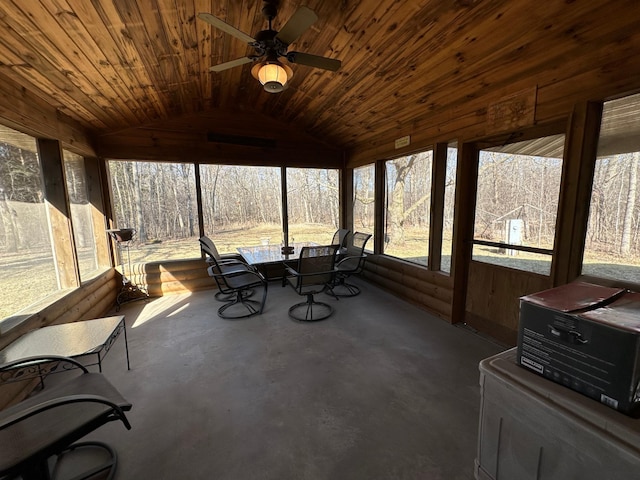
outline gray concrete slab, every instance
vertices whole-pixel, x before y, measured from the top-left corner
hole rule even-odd
[[[499,345],[462,328],[452,326],[366,282],[356,281],[362,288],[361,296],[338,300],[322,295],[337,311],[329,319],[315,323],[297,323],[287,316],[288,307],[301,300],[292,289],[271,283],[264,315],[235,321],[219,319],[213,292],[178,295],[125,305],[120,311],[126,315],[132,370],[127,372],[120,340],[105,361],[105,373],[134,406],[129,416],[133,429],[127,432],[121,424],[108,424],[90,436],[115,445],[120,457],[118,478],[189,479],[419,479],[472,480],[477,436],[479,406],[478,361],[505,349]]]

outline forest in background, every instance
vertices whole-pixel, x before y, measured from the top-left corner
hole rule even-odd
[[[119,227],[133,227],[138,231],[137,240],[142,243],[194,237],[198,235],[196,194],[194,165],[144,162],[131,162],[113,161],[109,163],[116,218]],[[207,235],[220,236],[229,231],[247,230],[265,225],[273,225],[277,232],[282,232],[281,183],[281,169],[276,167],[252,167],[217,165],[201,165],[200,171],[204,228]],[[331,230],[337,229],[339,222],[339,176],[336,170],[287,168],[288,214],[290,224],[326,225]],[[282,233],[272,234],[278,244],[282,239]]]
[[[156,251],[158,255],[166,255],[167,250],[182,258],[199,255],[194,165],[139,162],[110,162],[114,209],[119,226],[137,228],[139,245],[171,244],[168,249]],[[0,260],[6,273],[4,278],[18,290],[9,290],[2,300],[3,304],[22,299],[14,291],[26,292],[33,290],[36,297],[51,288],[33,280],[48,278],[46,285],[56,285],[55,273],[39,163],[35,150],[0,142]],[[514,217],[525,220],[525,244],[552,247],[556,205],[561,174],[561,161],[528,157],[525,162],[515,162],[513,155],[484,156],[479,166],[478,205],[476,216],[476,237],[504,241],[504,220]],[[640,152],[602,157],[596,163],[586,244],[584,273],[629,280],[635,275],[623,266],[640,265],[640,193],[637,186]],[[217,236],[228,232],[227,246],[233,250],[236,241],[256,244],[265,238],[280,243],[282,232],[280,168],[203,165],[201,169],[205,231]],[[337,226],[339,207],[337,171],[290,169],[288,173],[290,222],[300,231],[307,227],[317,239],[324,241]],[[430,173],[429,161],[416,170],[417,161],[405,158],[389,160],[391,172],[403,170],[407,174],[389,178],[387,185],[391,194],[396,190],[403,234],[391,254],[415,258],[426,255],[429,193],[425,179]],[[373,231],[373,167],[356,169],[354,177],[354,230]],[[69,164],[66,171],[72,213],[88,218],[84,172],[78,167]],[[77,247],[86,249],[88,262],[92,248],[89,233],[78,235]],[[452,201],[445,210],[445,226],[453,223]],[[394,245],[388,237],[384,248]],[[453,186],[447,179],[449,196]],[[81,262],[86,255],[79,250]]]
[[[514,162],[512,156],[485,151],[479,166],[475,236],[504,242],[504,219],[521,218],[525,220],[525,244],[552,247],[562,166],[560,160],[528,156],[526,162]],[[137,229],[139,242],[175,240],[198,236],[194,165],[142,162],[112,162],[110,169],[116,216],[121,227],[130,226]],[[601,158],[596,162],[586,250],[619,257],[629,256],[632,262],[639,256],[640,214],[640,193],[637,186],[640,152]],[[282,225],[280,178],[280,168],[203,165],[201,169],[205,230],[213,233],[220,230],[244,228],[265,224]],[[0,142],[0,247],[4,254],[44,247],[50,243],[46,229],[42,224],[42,216],[29,213],[29,205],[43,205],[42,178],[36,153]],[[289,188],[289,215],[292,223],[337,225],[338,199],[338,175],[328,175],[326,170],[290,169],[288,174]],[[386,221],[402,216],[394,225],[420,229],[428,228],[428,207],[430,162],[417,162],[408,157],[393,160],[391,171],[406,173],[387,184],[390,193],[388,205],[395,209]],[[363,168],[354,188],[356,202],[354,207],[355,229],[372,230],[373,206],[373,169]],[[69,192],[73,204],[80,205],[86,202],[82,181],[77,180],[78,190]],[[445,212],[445,223],[452,224],[453,210]],[[401,235],[391,235],[387,243]]]

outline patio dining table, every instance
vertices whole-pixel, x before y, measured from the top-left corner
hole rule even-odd
[[[302,248],[306,246],[314,246],[318,243],[310,242],[297,242],[289,244],[289,247],[293,247],[293,253],[282,254],[282,246],[274,244],[242,247],[236,248],[240,254],[248,264],[256,266],[267,279],[281,278],[284,274],[284,263],[293,263],[298,260]]]

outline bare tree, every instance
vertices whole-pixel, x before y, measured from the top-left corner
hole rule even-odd
[[[631,155],[629,173],[629,186],[627,192],[625,210],[623,221],[622,232],[620,246],[620,255],[627,256],[631,253],[632,235],[632,229],[634,217],[634,212],[636,203],[637,181],[638,174],[637,176],[638,165],[640,158],[640,152],[636,152]]]

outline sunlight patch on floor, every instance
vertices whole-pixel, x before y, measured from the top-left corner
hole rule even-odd
[[[193,294],[190,293],[175,295],[170,295],[153,299],[147,302],[137,316],[131,328],[135,328],[151,321],[161,318],[163,319],[168,317],[175,316],[189,307],[190,303],[187,299]]]

